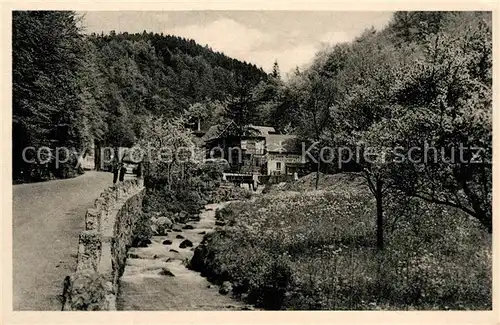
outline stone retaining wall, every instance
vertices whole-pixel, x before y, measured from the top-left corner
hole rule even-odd
[[[73,275],[66,277],[64,282],[63,303],[62,310],[116,310],[116,296],[118,289],[118,283],[125,267],[127,253],[132,240],[134,223],[141,211],[145,190],[142,178],[141,179],[127,180],[107,189],[95,200],[94,207],[87,210],[85,217],[85,230],[81,232],[79,237],[77,267]]]

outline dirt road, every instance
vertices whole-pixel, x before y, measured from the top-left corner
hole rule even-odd
[[[78,239],[79,232],[84,229],[84,218],[86,209],[93,206],[94,200],[99,196],[101,191],[112,184],[112,173],[88,171],[83,175],[73,179],[52,181],[40,183],[15,185],[13,190],[13,310],[61,310],[60,296],[64,277],[71,274],[75,270]]]

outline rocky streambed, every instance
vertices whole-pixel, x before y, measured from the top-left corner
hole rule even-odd
[[[225,293],[223,288],[214,285],[209,282],[197,272],[188,269],[187,265],[194,254],[194,250],[202,241],[205,234],[213,231],[215,227],[215,210],[224,206],[227,203],[209,204],[201,211],[199,220],[180,225],[174,224],[163,236],[153,236],[150,243],[145,247],[131,248],[128,253],[127,265],[120,281],[120,292],[118,297],[117,306],[119,310],[246,310],[252,308],[241,302],[219,292]]]

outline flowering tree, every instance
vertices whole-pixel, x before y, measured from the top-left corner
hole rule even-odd
[[[388,133],[387,130],[380,130],[375,127],[381,121],[391,117],[393,108],[394,80],[397,80],[404,68],[404,61],[400,59],[405,53],[398,51],[388,38],[383,35],[378,34],[373,30],[367,30],[348,50],[333,54],[343,60],[336,60],[336,65],[327,65],[328,72],[337,79],[337,83],[342,87],[339,91],[340,96],[331,108],[332,122],[330,131],[331,138],[330,142],[347,150],[340,152],[337,159],[362,171],[367,185],[376,200],[376,227],[377,247],[382,250],[384,246],[384,197],[391,188],[392,183],[389,175],[392,164],[385,157],[386,146],[390,145],[383,133]]]
[[[405,108],[394,112],[392,120],[385,121],[384,129],[390,130],[395,142],[407,153],[413,146],[413,156],[403,161],[394,172],[395,178],[403,181],[398,182],[398,187],[409,195],[415,196],[430,202],[451,206],[462,210],[476,218],[491,232],[492,228],[491,208],[491,192],[492,88],[492,52],[491,15],[483,13],[464,13],[459,16],[451,16],[445,28],[436,34],[428,35],[419,55],[400,81],[397,97],[398,103]]]
[[[193,158],[192,153],[194,149],[194,144],[192,140],[191,133],[185,126],[185,122],[183,118],[176,118],[168,119],[148,117],[145,127],[142,131],[141,139],[138,143],[138,147],[142,149],[147,168],[146,172],[146,176],[152,176],[165,182],[166,187],[170,190],[177,180],[184,177],[185,165]]]

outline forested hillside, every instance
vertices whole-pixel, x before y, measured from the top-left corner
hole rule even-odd
[[[94,141],[102,145],[117,146],[129,146],[135,142],[148,116],[159,116],[172,117],[182,115],[193,103],[195,108],[189,111],[203,117],[204,128],[226,115],[224,103],[228,102],[237,103],[233,109],[246,110],[250,104],[247,99],[253,96],[253,88],[260,82],[266,82],[267,74],[255,65],[237,60],[199,45],[195,41],[173,36],[145,32],[136,34],[117,33],[84,35],[77,25],[78,16],[72,12],[13,12],[13,136],[14,178],[30,178],[65,177],[74,173],[68,163],[66,169],[48,167],[51,174],[36,164],[25,164],[21,154],[27,146],[56,148],[61,147],[74,148],[78,153]],[[27,159],[45,160],[45,156],[37,157],[31,152],[26,152]]]
[[[109,143],[117,143],[121,137],[123,145],[130,145],[134,140],[134,135],[138,135],[145,116],[149,114],[168,117],[178,116],[195,103],[208,104],[208,103],[223,102],[243,91],[249,91],[256,85],[267,78],[267,74],[254,65],[236,60],[197,44],[193,41],[174,36],[149,33],[135,34],[116,34],[112,31],[109,35],[90,35],[87,39],[90,53],[95,53],[101,80],[108,92],[101,101],[108,114],[109,133],[118,138],[107,138]],[[210,115],[210,108],[206,108],[205,114]]]

